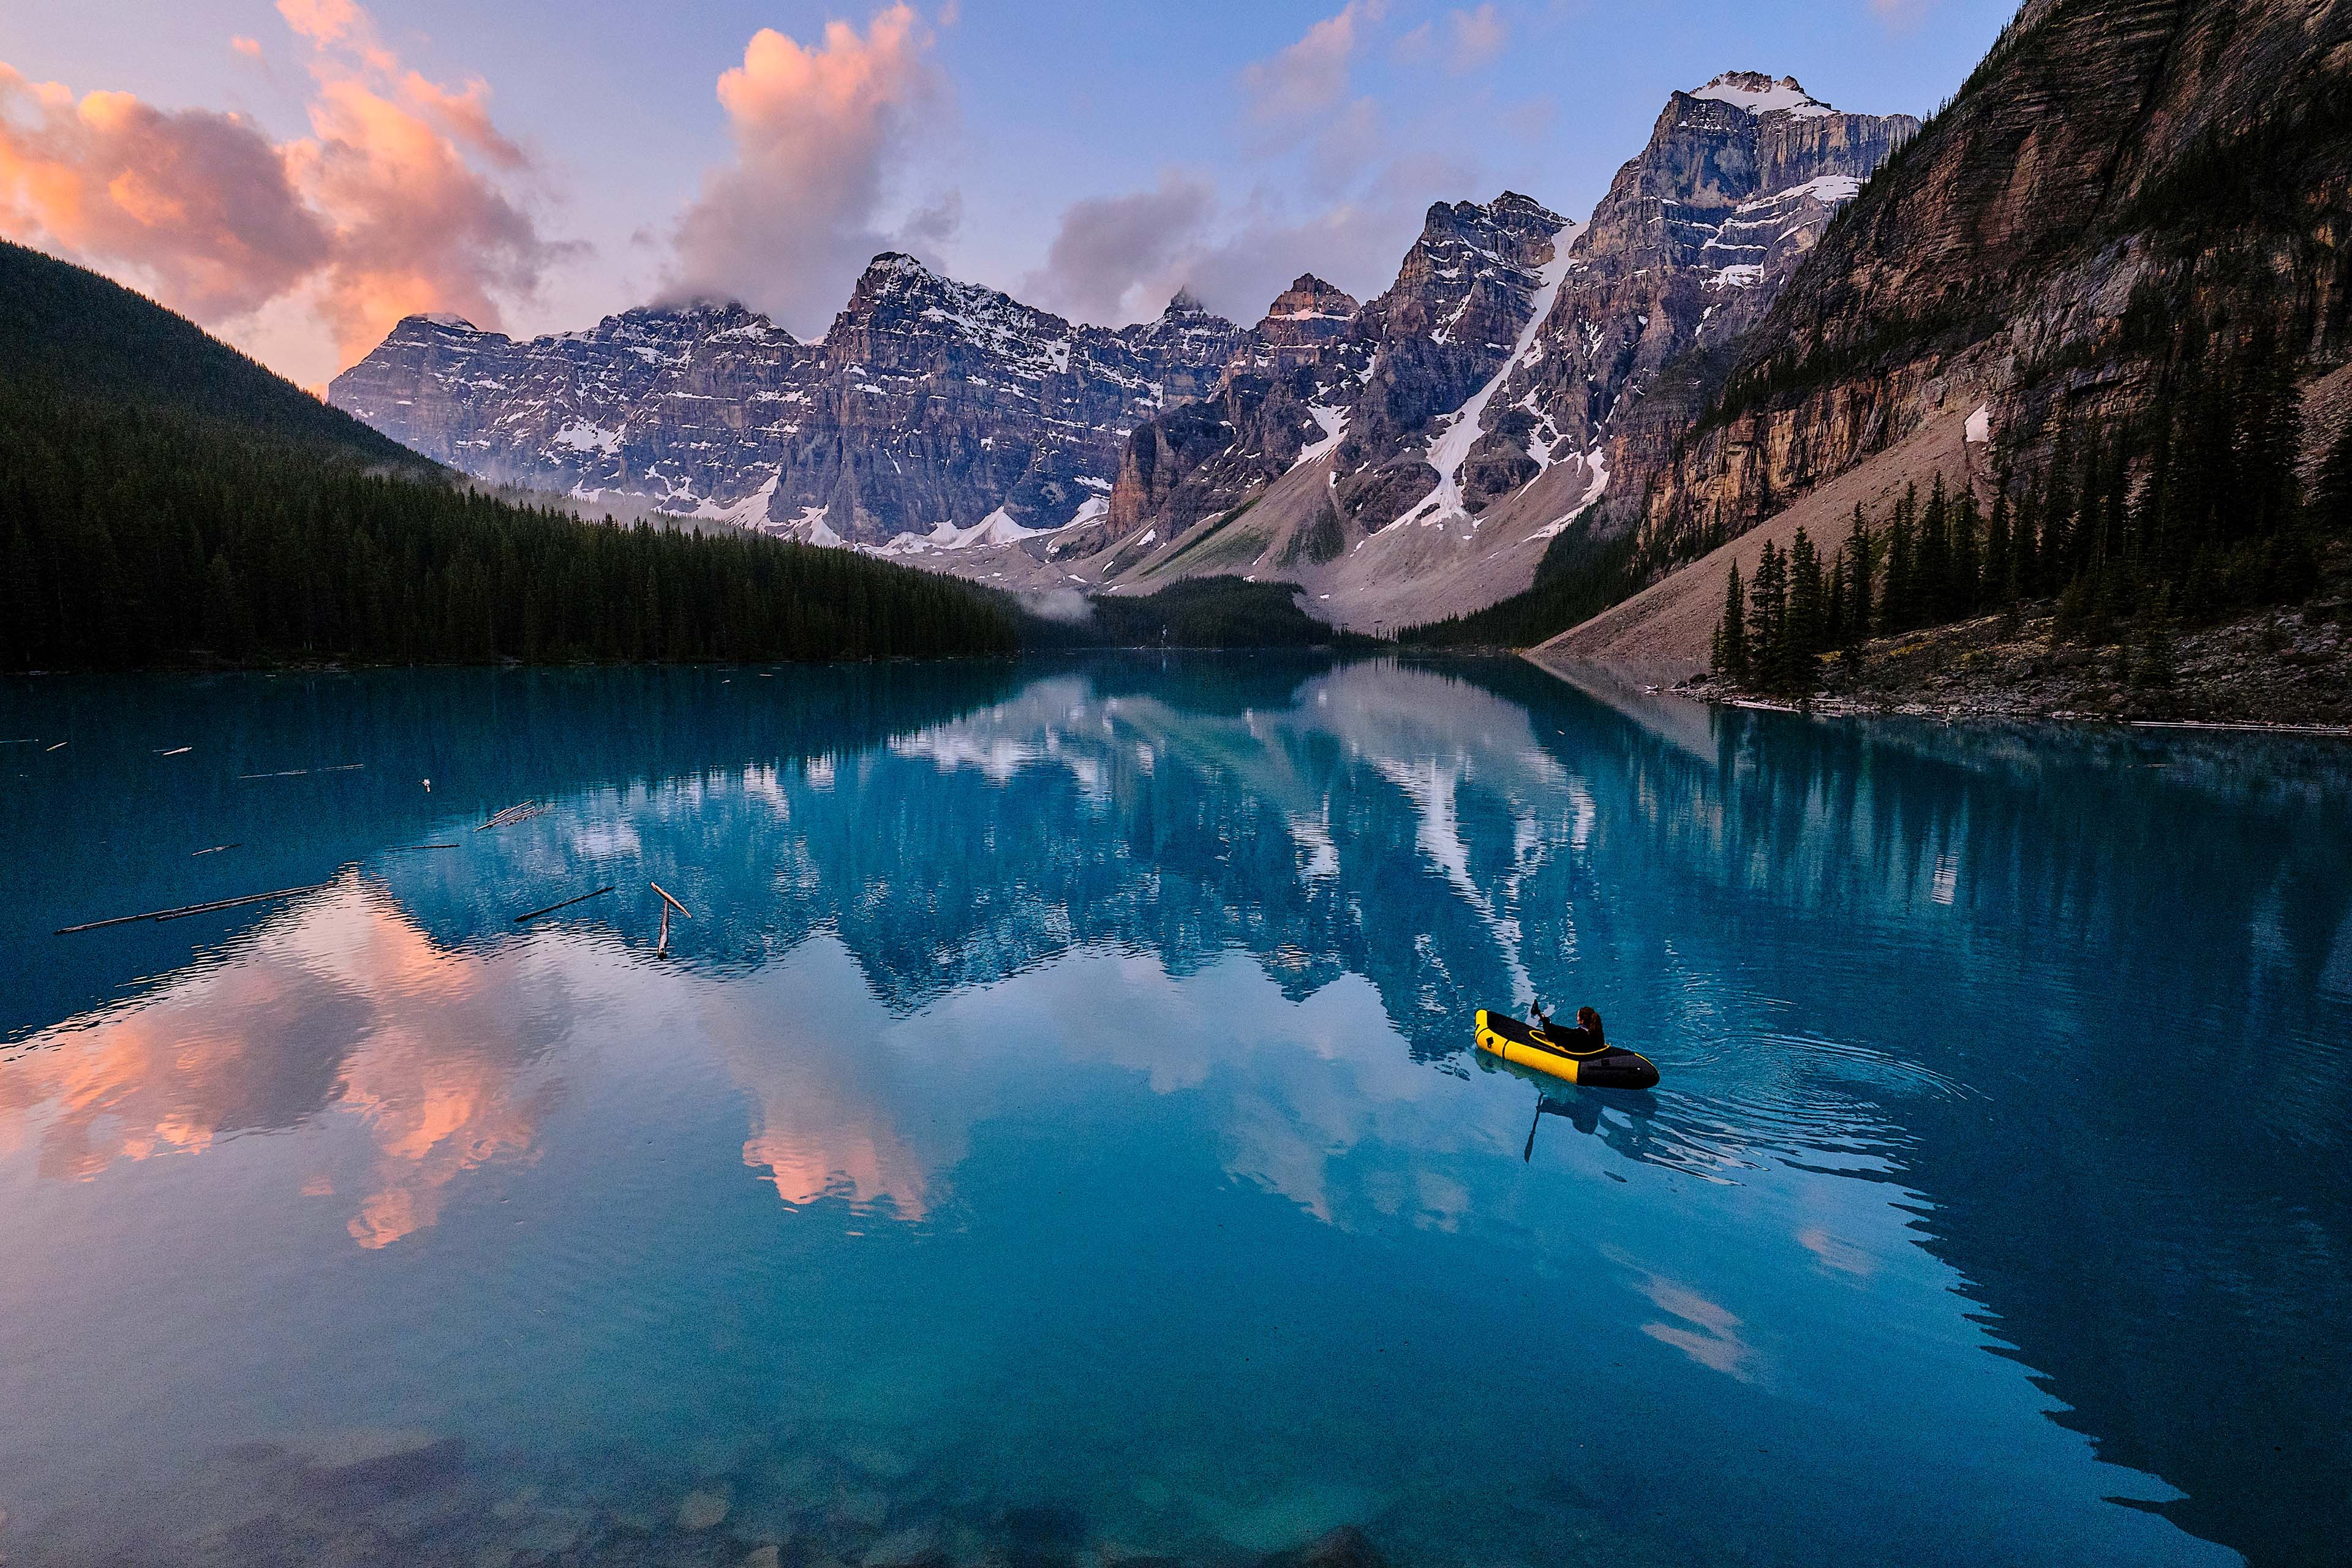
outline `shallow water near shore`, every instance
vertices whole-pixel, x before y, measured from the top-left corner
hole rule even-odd
[[[1811,720],[1577,689],[1526,665],[1194,656],[1004,665],[47,679],[0,684],[0,1552],[11,1563],[1253,1563],[1353,1523],[1395,1564],[2334,1562],[2352,1517],[2352,746],[2273,738]],[[1469,1047],[1472,1010],[1590,1003],[1664,1075],[1654,1092],[1584,1091],[1484,1064]],[[287,888],[285,900],[59,936],[58,927]],[[658,882],[688,908],[660,954]]]

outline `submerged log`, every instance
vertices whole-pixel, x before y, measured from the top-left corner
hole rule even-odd
[[[524,922],[572,905],[613,892],[615,889],[612,884],[562,901],[514,917],[515,923]]]
[[[332,884],[326,882],[163,910],[97,921],[58,929],[55,934],[64,935],[144,921],[162,921],[320,890]]]

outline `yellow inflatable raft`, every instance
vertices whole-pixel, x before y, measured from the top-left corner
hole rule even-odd
[[[1660,1080],[1657,1068],[1641,1054],[1605,1045],[1591,1050],[1570,1050],[1554,1043],[1547,1035],[1511,1016],[1481,1009],[1475,1015],[1475,1041],[1477,1047],[1514,1064],[1585,1087],[1641,1089],[1654,1087]]]

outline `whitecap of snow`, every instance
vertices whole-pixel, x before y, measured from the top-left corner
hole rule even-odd
[[[1694,98],[1726,102],[1756,115],[1784,111],[1800,118],[1823,118],[1835,112],[1803,91],[1791,79],[1769,83],[1762,89],[1748,87],[1738,73],[1725,73],[1689,95]]]
[[[579,451],[598,450],[609,455],[616,452],[619,443],[619,434],[586,421],[576,420],[559,430],[552,438],[555,443]]]
[[[811,506],[803,508],[798,522],[804,529],[807,542],[823,547],[841,547],[845,542],[844,539],[831,529],[827,521],[829,507]]]
[[[1450,517],[1465,516],[1460,488],[1460,469],[1481,436],[1483,413],[1489,401],[1528,357],[1557,297],[1569,268],[1569,247],[1583,225],[1572,222],[1553,235],[1553,258],[1540,270],[1538,288],[1532,300],[1529,314],[1501,369],[1453,416],[1450,423],[1431,447],[1428,459],[1440,476],[1436,489],[1403,520],[1439,523]]]
[[[759,528],[767,523],[772,500],[782,476],[779,470],[771,474],[759,488],[740,500],[731,503],[721,503],[712,499],[698,499],[694,510],[679,514],[696,521],[715,521],[748,528]],[[668,501],[693,498],[690,486],[673,489],[664,499]],[[655,477],[649,470],[646,478]]]
[[[965,545],[1012,543],[1043,531],[1024,527],[1001,506],[990,512],[974,529],[967,531],[961,543]]]
[[[1965,441],[1969,444],[1982,444],[1990,441],[1990,414],[1989,405],[1981,405],[1969,416],[1965,427]]]
[[[1603,497],[1612,477],[1607,462],[1605,447],[1598,445],[1581,456],[1588,471],[1588,486],[1569,510],[1530,532],[1523,542],[1529,543],[1549,540],[1556,536],[1586,510]]]
[[[1825,174],[1773,195],[1769,201],[1784,202],[1810,195],[1827,205],[1835,205],[1850,200],[1858,194],[1864,183],[1860,178],[1845,174]],[[1760,203],[1745,204],[1752,206]]]
[[[1319,405],[1309,405],[1308,412],[1324,433],[1317,441],[1305,445],[1292,466],[1297,467],[1315,460],[1333,450],[1344,433],[1349,416],[1348,410]]]

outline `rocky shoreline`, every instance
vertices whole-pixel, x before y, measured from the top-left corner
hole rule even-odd
[[[1269,1552],[1207,1535],[1138,1546],[1074,1503],[1047,1498],[1010,1506],[891,1451],[856,1441],[719,1457],[658,1475],[615,1453],[607,1463],[549,1464],[544,1456],[477,1454],[457,1436],[405,1429],[352,1431],[294,1443],[242,1443],[197,1460],[163,1493],[125,1492],[58,1515],[0,1543],[0,1562],[11,1568],[103,1562],[127,1568],[295,1568],[394,1563],[436,1568],[1387,1568],[1391,1559],[1356,1524],[1307,1523],[1293,1546]]]
[[[1819,714],[1903,714],[1970,722],[2062,721],[2352,736],[2352,603],[2341,595],[2150,638],[2137,627],[2119,626],[2103,639],[2072,640],[2057,636],[2053,605],[2038,605],[2011,618],[1998,615],[1866,643],[1856,658],[1824,658],[1822,688],[1802,699],[1769,697],[1739,689],[1711,674],[1689,678],[1671,689],[1699,700],[1745,706],[1798,709]]]

